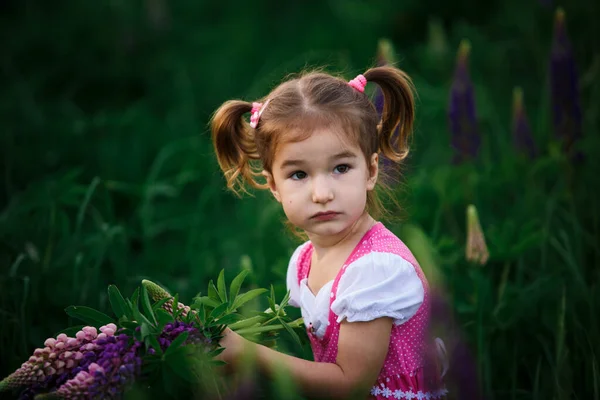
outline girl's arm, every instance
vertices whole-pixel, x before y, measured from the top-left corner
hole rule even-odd
[[[335,364],[309,361],[281,353],[261,345],[257,345],[242,338],[233,332],[227,331],[226,335],[220,344],[227,349],[221,355],[225,361],[231,362],[239,358],[242,352],[247,351],[253,352],[260,368],[268,374],[272,374],[277,368],[284,368],[290,373],[303,395],[314,398],[356,398],[367,397],[370,389],[375,382],[382,368],[388,349],[392,324],[392,320],[388,318],[382,318],[367,322],[342,323],[340,328],[337,360]]]

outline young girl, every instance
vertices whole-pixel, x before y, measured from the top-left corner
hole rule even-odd
[[[314,362],[296,358],[250,342],[227,329],[221,343],[225,349],[220,358],[234,365],[244,351],[253,350],[260,367],[268,373],[282,365],[290,372],[305,396],[326,398],[442,399],[446,392],[442,384],[433,343],[428,334],[429,304],[429,287],[421,269],[408,248],[380,222],[373,218],[382,208],[374,190],[379,172],[379,154],[398,164],[407,156],[414,115],[414,104],[411,81],[406,74],[394,67],[376,67],[348,82],[324,73],[309,73],[281,84],[260,102],[228,101],[219,108],[212,121],[212,135],[219,164],[225,175],[229,188],[236,192],[243,191],[246,183],[259,188],[268,188],[282,207],[290,223],[304,232],[309,239],[293,252],[287,272],[287,285],[291,295],[290,305],[300,307],[314,355]],[[364,91],[367,81],[379,85],[385,97],[382,119]],[[259,175],[265,176],[266,184],[258,183]],[[249,124],[243,119],[247,113],[251,114]]]

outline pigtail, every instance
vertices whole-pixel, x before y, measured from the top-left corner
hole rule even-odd
[[[244,101],[232,100],[225,103],[214,113],[211,123],[212,138],[219,165],[225,176],[228,188],[238,195],[246,190],[244,183],[248,183],[253,187],[262,187],[254,178],[260,174],[252,168],[251,160],[258,160],[259,156],[254,139],[254,131],[244,119],[243,115],[250,112],[253,104]]]
[[[384,103],[381,122],[378,128],[379,150],[389,159],[395,162],[401,162],[409,153],[409,142],[412,132],[415,112],[414,107],[414,97],[413,93],[414,87],[411,80],[405,72],[390,66],[382,66],[369,69],[364,75],[368,82],[372,82],[378,84],[382,91],[384,99]],[[396,127],[399,131],[395,133]]]

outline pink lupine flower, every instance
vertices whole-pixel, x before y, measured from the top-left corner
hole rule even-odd
[[[45,347],[36,349],[33,355],[14,372],[0,382],[0,392],[15,389],[24,386],[30,386],[33,392],[39,386],[60,383],[68,378],[69,374],[92,360],[95,356],[94,352],[99,346],[95,342],[99,336],[95,327],[86,326],[76,333],[74,338],[69,337],[65,334],[60,334],[55,338],[47,338],[44,343]],[[115,324],[109,324],[100,328],[101,334],[107,336],[113,336],[117,328]]]
[[[479,220],[477,210],[474,205],[469,205],[467,209],[467,234],[466,257],[467,260],[481,265],[485,265],[489,257],[489,254],[485,239]]]

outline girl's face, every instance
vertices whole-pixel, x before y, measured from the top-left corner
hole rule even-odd
[[[367,192],[374,189],[378,172],[378,157],[376,153],[371,156],[368,165],[360,146],[343,142],[344,134],[331,129],[320,129],[314,131],[307,139],[297,142],[289,142],[280,145],[273,161],[272,173],[264,172],[273,195],[282,204],[285,214],[291,223],[307,232],[308,235],[329,236],[342,234],[352,227],[366,209]]]

